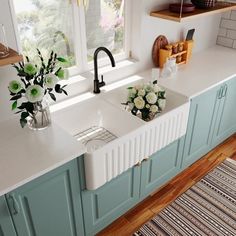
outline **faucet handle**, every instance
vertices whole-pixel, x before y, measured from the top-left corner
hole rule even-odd
[[[101,75],[101,82],[99,83],[100,85],[100,87],[105,86],[104,77],[105,76]]]

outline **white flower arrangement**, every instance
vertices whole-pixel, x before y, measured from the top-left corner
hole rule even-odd
[[[166,105],[166,92],[163,88],[158,85],[157,86],[157,81],[152,82],[154,83],[149,83],[128,88],[128,95],[127,102],[123,103],[132,114],[136,116],[141,116],[142,119],[146,121],[152,120],[157,114],[162,112],[164,109]]]
[[[35,116],[37,115],[38,111],[35,110],[35,107],[42,107],[42,102],[44,97],[48,94],[52,100],[56,101],[55,93],[63,93],[67,96],[67,92],[65,90],[66,85],[61,85],[58,81],[68,79],[68,70],[61,67],[66,61],[64,58],[56,56],[58,55],[52,51],[48,60],[45,60],[42,56],[41,52],[37,49],[41,64],[42,65],[36,65],[30,62],[29,58],[26,56],[26,62],[20,62],[19,65],[12,65],[17,70],[17,74],[20,78],[20,80],[14,80],[10,81],[8,88],[11,96],[12,106],[12,110],[18,109],[17,113],[21,113],[20,123],[23,128],[27,123],[27,119],[31,119],[36,120]],[[23,97],[23,101],[21,100]]]

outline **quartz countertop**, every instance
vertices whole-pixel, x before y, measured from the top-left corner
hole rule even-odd
[[[165,87],[188,97],[188,98],[192,98],[216,86],[221,83],[226,81],[236,76],[236,50],[231,49],[220,46],[215,46],[205,51],[194,54],[190,60],[188,64],[180,66],[175,78],[165,78],[159,80],[160,84]]]
[[[83,154],[84,154],[85,150],[83,145],[54,123],[53,125],[44,130],[38,131],[32,131],[27,127],[23,129],[20,126],[18,119],[15,118],[8,121],[0,123],[0,196],[5,194],[42,175],[58,167]]]
[[[27,128],[23,129],[20,127],[18,118],[16,117],[8,121],[0,123],[0,196],[5,194],[42,175],[84,154],[85,152],[85,147],[65,131],[53,122],[52,126],[44,130],[36,132]],[[236,50],[229,49],[220,46],[216,46],[205,51],[194,54],[187,65],[181,65],[175,78],[160,79],[159,84],[167,88],[183,95],[190,99],[206,91],[215,86],[236,76]],[[121,86],[125,86],[125,81],[132,81],[132,76],[113,84],[102,87],[102,93],[106,93],[106,91],[111,91],[113,87]],[[151,75],[151,71],[149,70],[133,76],[133,77],[144,78],[150,81]],[[90,96],[95,96],[91,91]]]

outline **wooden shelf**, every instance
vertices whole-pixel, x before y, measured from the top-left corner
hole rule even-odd
[[[0,59],[0,67],[3,66],[13,64],[18,62],[23,61],[23,56],[19,54],[19,53],[14,50],[10,48],[9,49],[9,55],[7,57],[1,58]],[[2,44],[0,44],[0,47],[2,47]]]
[[[187,51],[185,50],[176,54],[173,54],[169,57],[171,58],[179,56],[183,56],[182,55],[187,53]]]
[[[176,64],[178,65],[186,64],[186,61],[182,61],[179,63]]]
[[[229,10],[236,9],[236,3],[222,2],[217,2],[215,6],[215,7],[207,9],[198,9],[196,8],[194,12],[190,13],[183,13],[181,18],[179,13],[174,13],[169,11],[168,9],[164,10],[151,12],[150,15],[154,17],[170,20],[178,22],[184,21],[183,20],[195,17],[198,17],[202,15],[208,15],[217,13],[221,13]]]

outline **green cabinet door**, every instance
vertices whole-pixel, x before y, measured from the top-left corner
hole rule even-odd
[[[10,213],[8,208],[7,203],[5,199],[5,196],[1,196],[0,199],[0,236],[16,236],[15,228],[14,227]]]
[[[140,195],[141,199],[145,198],[148,195],[155,190],[160,187],[176,175],[180,171],[181,159],[182,155],[184,138],[181,138],[156,153],[150,157],[147,161],[143,161],[141,171],[141,188]]]
[[[79,181],[77,160],[74,160],[22,186],[6,195],[10,211],[11,212],[18,236],[83,236],[84,234],[82,216],[81,201]]]
[[[220,105],[218,111],[217,119],[214,131],[212,145],[213,147],[217,145],[223,141],[231,135],[236,132],[236,77],[235,77],[223,85],[222,86],[222,93],[220,101]]]
[[[218,86],[194,98],[191,102],[190,112],[184,148],[183,161],[182,166],[183,168],[189,166],[205,154],[211,149],[211,138],[214,125],[217,114],[220,99],[219,98],[219,94],[221,90],[221,86]]]
[[[82,191],[82,201],[84,216],[84,221],[86,236],[93,236],[111,223],[116,219],[126,212],[136,204],[139,200],[140,173],[140,167],[133,167],[128,170],[96,190],[91,191],[85,190],[85,182]],[[79,165],[83,166],[82,161]]]

